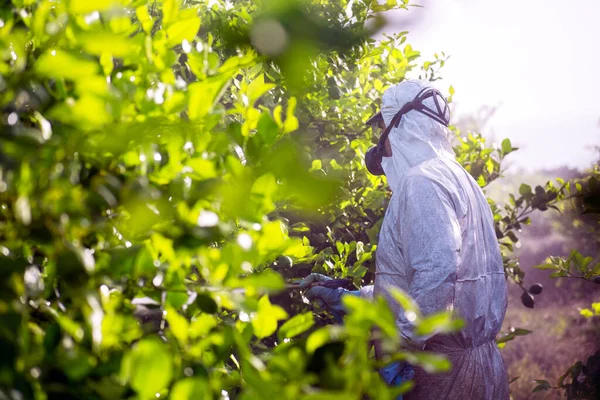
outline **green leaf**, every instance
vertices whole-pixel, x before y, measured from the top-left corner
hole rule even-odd
[[[181,309],[182,306],[186,303],[188,299],[188,295],[185,293],[171,291],[167,293],[166,299],[166,303],[175,309]]]
[[[228,281],[228,285],[233,288],[245,288],[248,295],[252,295],[256,293],[268,291],[277,291],[282,289],[285,287],[285,283],[282,277],[276,272],[270,269],[267,269],[260,273],[250,275],[244,278],[235,278]]]
[[[509,333],[507,334],[502,334],[496,339],[496,343],[497,343],[499,348],[503,348],[506,342],[514,340],[515,336],[514,333]]]
[[[76,14],[85,14],[90,13],[94,11],[103,11],[109,8],[114,5],[118,4],[117,0],[69,0],[69,12]]]
[[[188,338],[189,324],[186,318],[180,315],[174,308],[170,307],[166,307],[165,312],[165,318],[169,324],[169,328],[178,341],[183,345],[187,344]]]
[[[322,161],[317,159],[318,160],[313,160],[312,163],[310,170],[309,170],[310,172],[322,169]]]
[[[510,139],[507,138],[503,140],[501,145],[503,154],[506,155],[510,153],[513,149]]]
[[[171,390],[169,398],[173,400],[202,400],[211,398],[208,382],[204,379],[198,378],[186,378],[177,382],[176,382]]]
[[[417,304],[408,294],[401,290],[397,288],[391,288],[390,292],[394,299],[398,302],[405,312],[409,311],[416,313],[418,316],[420,312]]]
[[[284,338],[292,338],[306,331],[312,327],[314,323],[314,318],[312,313],[306,313],[302,314],[299,314],[284,323],[279,330],[278,337],[281,342]]]
[[[525,329],[521,328],[517,328],[513,330],[510,331],[515,334],[513,335],[520,336],[524,336],[532,333],[532,331]]]
[[[335,245],[338,252],[338,254],[342,255],[343,254],[345,249],[343,243],[339,241],[336,241]]]
[[[495,168],[493,160],[490,157],[486,162],[486,169],[489,174],[493,173]]]
[[[99,71],[98,64],[92,61],[71,54],[62,50],[55,49],[44,53],[38,59],[34,66],[35,71],[42,76],[54,78],[63,78],[73,80],[83,79],[92,77]]]
[[[57,364],[61,367],[67,376],[74,381],[79,381],[85,378],[93,369],[97,363],[96,359],[86,352],[83,347],[75,347],[69,351],[64,352],[61,357],[57,360]]]
[[[192,42],[196,36],[200,28],[201,23],[200,18],[196,17],[178,21],[173,23],[166,29],[166,33],[168,38],[167,43],[170,47],[180,44],[185,40]]]
[[[274,175],[270,173],[267,173],[256,179],[252,186],[251,193],[252,199],[259,203],[265,213],[271,212],[275,207],[273,200],[279,186]]]
[[[100,64],[102,67],[103,71],[106,76],[110,76],[114,68],[114,64],[113,59],[111,55],[107,53],[102,53],[100,57]]]
[[[148,12],[148,8],[146,4],[143,5],[136,8],[136,15],[138,19],[138,20],[142,25],[143,30],[147,33],[150,33],[151,30],[154,24],[154,23]]]
[[[296,105],[296,97],[291,97],[288,102],[288,105],[286,111],[286,118],[283,124],[283,132],[288,133],[292,132],[298,129],[299,125],[299,121],[294,114],[294,112]]]
[[[545,391],[552,388],[549,382],[545,380],[536,380],[533,382],[537,383],[537,386],[532,390],[532,394],[533,393],[541,391]]]
[[[194,339],[202,337],[207,335],[213,328],[217,326],[218,322],[217,318],[213,315],[201,313],[193,318],[192,319],[190,326],[189,334],[190,338]]]
[[[80,325],[67,316],[59,313],[53,309],[49,308],[47,309],[50,313],[56,320],[63,331],[70,336],[77,342],[81,342],[84,337],[84,331]]]
[[[192,120],[199,120],[208,114],[221,97],[227,87],[230,80],[228,76],[218,75],[202,81],[189,85],[188,90],[190,94],[189,107],[189,118]]]
[[[162,13],[163,16],[162,21],[163,25],[166,26],[177,18],[179,11],[179,0],[163,0]]]
[[[306,342],[306,349],[307,353],[311,354],[315,352],[318,348],[329,342],[333,341],[342,340],[346,338],[345,331],[343,327],[334,325],[329,325],[321,328],[311,333]]]
[[[420,336],[426,336],[435,333],[444,333],[455,332],[464,326],[464,321],[457,319],[453,319],[450,313],[446,312],[440,312],[428,316],[418,321],[415,329],[415,333]]]
[[[252,321],[252,327],[257,338],[262,339],[274,333],[277,328],[277,321],[287,318],[287,313],[280,307],[276,305],[272,305],[268,297],[269,296],[262,296],[258,302],[258,309]]]
[[[264,83],[264,74],[260,74],[252,80],[252,81],[248,86],[246,91],[248,99],[248,105],[253,106],[256,101],[263,95],[271,89],[277,85],[270,83]]]
[[[198,157],[196,158],[192,158],[187,161],[186,165],[191,168],[194,172],[193,176],[199,179],[208,179],[213,178],[218,176],[217,170],[213,161]]]
[[[110,54],[116,57],[125,57],[139,52],[141,47],[138,43],[121,35],[109,32],[102,31],[100,32],[82,32],[76,35],[76,40],[88,53],[100,56],[105,53]]]
[[[586,269],[589,264],[593,261],[593,258],[588,256],[588,257],[583,258],[580,263],[582,268],[582,269]]]
[[[589,309],[582,309],[580,312],[580,314],[586,318],[590,318],[594,316],[594,313]]]
[[[172,377],[173,364],[171,354],[166,345],[156,338],[145,338],[134,344],[132,348],[127,352],[122,361],[121,368],[121,378],[130,384],[133,389],[143,398],[155,398],[156,393],[168,387]]]

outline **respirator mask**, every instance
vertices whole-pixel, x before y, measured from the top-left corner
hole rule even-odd
[[[403,115],[413,110],[417,111],[429,117],[447,127],[449,124],[450,114],[448,105],[445,99],[439,91],[433,88],[427,87],[420,91],[413,100],[405,104],[394,116],[380,137],[376,146],[370,148],[365,155],[365,163],[368,171],[374,175],[384,175],[384,170],[381,163],[384,156],[386,139],[393,128],[398,126]],[[379,121],[384,119],[379,111],[365,123],[368,125],[377,125]],[[430,108],[424,104],[424,100],[433,98],[435,109]]]

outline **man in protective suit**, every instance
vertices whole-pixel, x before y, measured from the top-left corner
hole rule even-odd
[[[367,152],[365,161],[369,172],[379,175],[384,174],[392,191],[392,196],[381,227],[376,255],[376,270],[374,287],[361,289],[360,295],[367,297],[371,294],[384,297],[395,314],[399,333],[409,347],[445,354],[452,363],[452,371],[440,374],[428,374],[416,367],[414,373],[415,387],[404,399],[420,399],[509,399],[507,371],[495,341],[503,321],[507,305],[507,289],[502,260],[495,232],[492,212],[482,191],[470,174],[456,161],[450,144],[451,134],[447,127],[450,116],[446,100],[425,81],[406,80],[387,89],[383,95],[381,111],[367,121],[385,128],[378,145]],[[465,321],[465,326],[459,333],[419,337],[413,334],[414,326],[388,291],[389,288],[398,288],[409,294],[418,304],[423,315],[450,310]],[[342,311],[341,298],[350,292],[313,285],[306,293],[307,298],[318,300],[334,311]],[[380,372],[389,384],[396,384],[407,378],[405,369],[396,365]],[[312,274],[301,283],[306,287],[313,282],[328,278],[318,274]]]

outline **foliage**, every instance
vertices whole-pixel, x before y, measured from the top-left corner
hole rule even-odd
[[[590,318],[596,316],[600,316],[600,303],[596,302],[591,304],[591,309],[585,308],[587,309],[582,309],[580,312],[581,315],[587,318]]]
[[[394,333],[394,318],[381,299],[374,305],[357,298],[348,299],[347,325],[335,326],[326,312],[311,313],[298,292],[286,289],[285,282],[314,271],[352,279],[357,287],[372,281],[378,232],[389,195],[383,178],[367,174],[362,157],[377,138],[362,123],[376,109],[382,90],[410,75],[435,80],[446,55],[418,64],[419,53],[408,44],[406,31],[373,42],[368,35],[383,24],[378,11],[408,8],[408,1],[293,1],[86,1],[14,0],[0,10],[0,78],[3,130],[0,140],[0,268],[2,275],[0,302],[0,389],[6,398],[119,398],[124,397],[235,398],[391,398],[410,387],[386,388],[376,372],[378,365],[369,352],[370,333],[375,327],[389,352],[431,371],[447,370],[449,362],[434,355],[407,351]],[[508,275],[521,286],[524,274],[509,254],[527,214],[568,198],[566,186],[558,189],[550,183],[533,191],[527,185],[503,209],[490,200]],[[502,174],[501,161],[514,149],[509,140],[488,148],[480,135],[457,132],[456,157],[484,188]],[[461,325],[447,315],[417,317],[416,331],[426,333],[456,330]]]
[[[3,9],[0,39],[2,43],[1,76],[4,127],[1,139],[2,283],[2,371],[0,383],[4,397],[95,398],[148,397],[201,398],[216,395],[246,398],[319,398],[323,393],[354,398],[363,394],[390,398],[409,387],[390,389],[381,382],[367,345],[371,329],[378,326],[388,349],[399,349],[392,316],[380,299],[377,313],[363,300],[349,304],[351,328],[325,325],[327,314],[316,324],[303,303],[278,305],[268,297],[286,296],[283,278],[295,262],[362,280],[375,247],[363,228],[381,218],[386,197],[381,178],[367,177],[361,157],[373,137],[361,127],[372,102],[386,85],[401,80],[419,54],[404,44],[406,32],[374,45],[364,28],[367,20],[379,21],[374,11],[408,7],[405,3],[341,2],[330,5],[315,1],[282,5],[257,2],[194,2],[16,1]],[[396,351],[396,355],[432,370],[449,368],[447,362],[432,355]],[[422,331],[449,330],[456,325],[451,318],[416,321]],[[344,365],[341,375],[335,365]]]
[[[557,386],[552,386],[547,380],[536,380],[537,385],[533,390],[533,392],[545,391],[551,389],[561,389],[565,391],[566,399],[590,399],[597,398],[600,393],[599,390],[598,381],[600,378],[600,350],[589,357],[586,363],[579,361],[572,365],[560,379]],[[570,377],[570,383],[564,381]]]
[[[554,271],[550,276],[553,277],[564,277],[577,278],[591,280],[600,275],[600,263],[592,264],[593,257],[585,257],[576,250],[573,250],[569,256],[565,258],[551,256],[549,259],[550,263],[536,266],[535,268]]]

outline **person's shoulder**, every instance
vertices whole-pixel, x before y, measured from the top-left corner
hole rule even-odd
[[[405,178],[403,183],[405,188],[418,189],[429,189],[435,186],[436,182],[435,178],[426,175],[418,174],[408,174]]]
[[[410,169],[406,177],[420,177],[425,179],[413,179],[412,184],[420,185],[425,187],[431,184],[443,191],[456,191],[459,179],[458,176],[462,174],[456,168],[463,169],[458,163],[441,158],[435,158],[426,161]]]
[[[439,191],[439,185],[433,178],[425,175],[415,174],[407,174],[402,180],[398,186],[398,190],[393,194],[392,201],[403,203],[415,201],[431,196],[437,196],[437,192]]]
[[[409,170],[403,182],[403,189],[408,190],[429,191],[433,190],[437,187],[444,181],[443,172],[436,167],[432,168],[428,165],[423,165],[426,163],[423,163],[418,166]]]

